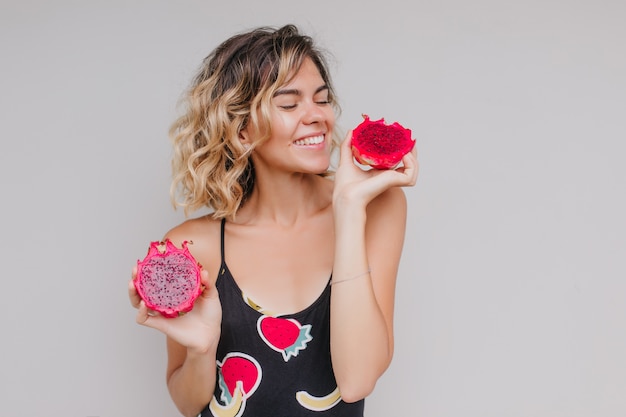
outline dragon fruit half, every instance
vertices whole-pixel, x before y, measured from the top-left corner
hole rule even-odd
[[[411,130],[405,128],[396,122],[388,126],[383,119],[375,121],[371,121],[367,115],[363,115],[364,121],[353,130],[351,146],[353,154],[357,161],[364,165],[368,165],[376,169],[393,169],[399,164],[403,156],[412,150],[416,142],[411,137]]]
[[[163,242],[151,242],[148,252],[143,261],[138,261],[136,277],[134,283],[138,293],[149,309],[159,312],[164,317],[173,318],[192,310],[195,299],[202,293],[201,274],[201,267],[189,251],[186,241],[182,243],[182,249],[178,248],[167,239]]]

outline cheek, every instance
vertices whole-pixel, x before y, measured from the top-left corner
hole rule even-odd
[[[335,123],[336,120],[334,111],[331,111],[328,115],[325,122],[328,130],[331,131],[334,129]]]
[[[327,122],[330,126],[334,126],[336,118],[336,117],[335,113],[333,109],[330,109],[329,112],[327,120]]]
[[[333,109],[331,105],[327,105],[325,108],[326,119],[327,123],[332,124],[334,124],[336,118],[336,114],[334,109]]]
[[[271,121],[272,137],[290,137],[296,129],[297,125],[297,120],[288,113],[279,113],[272,116]]]
[[[278,130],[283,130],[289,123],[289,116],[283,113],[278,113],[273,116],[272,121],[272,125],[273,129]]]

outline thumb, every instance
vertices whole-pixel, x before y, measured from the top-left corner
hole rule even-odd
[[[353,157],[351,144],[352,138],[352,129],[346,135],[341,145],[340,150],[340,164],[351,162]]]
[[[212,299],[218,297],[217,292],[216,283],[216,279],[212,280],[209,277],[208,271],[203,269],[201,272],[201,282],[203,286],[203,290],[200,296],[205,299]]]
[[[165,320],[160,314],[153,312],[147,308],[145,303],[142,299],[139,304],[137,313],[136,318],[136,322],[141,325],[157,329],[158,330],[162,330],[162,321]]]
[[[217,287],[214,285],[208,284],[210,285],[205,285],[205,286],[200,296],[203,300],[211,300],[218,299],[219,297]]]

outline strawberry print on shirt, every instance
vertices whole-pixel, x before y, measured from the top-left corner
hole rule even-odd
[[[246,354],[238,352],[233,352],[225,356],[222,362],[217,361],[218,371],[218,379],[217,384],[221,392],[220,403],[214,396],[209,405],[209,409],[214,417],[238,417],[242,416],[246,405],[246,400],[257,390],[262,378],[262,371],[258,362],[252,357]]]
[[[290,358],[298,355],[300,351],[305,349],[308,342],[312,341],[312,336],[310,335],[311,325],[301,325],[296,319],[287,319],[263,315],[257,320],[257,328],[260,336],[269,347],[282,354],[284,361],[287,362]]]

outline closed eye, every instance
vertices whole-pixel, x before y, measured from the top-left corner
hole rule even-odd
[[[279,89],[274,93],[273,98],[275,99],[282,96],[289,96],[302,97],[303,93],[297,89]],[[323,94],[329,90],[328,86],[324,84],[316,89],[314,93],[315,96],[320,95],[326,96],[323,100],[315,100],[315,103],[319,105],[326,105],[330,104],[330,100],[328,99],[327,94]],[[278,107],[284,110],[292,110],[297,107],[297,103],[291,104],[278,105]]]

